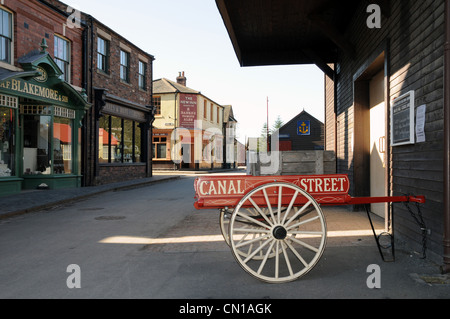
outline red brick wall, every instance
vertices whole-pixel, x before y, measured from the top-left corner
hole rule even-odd
[[[143,51],[139,49],[116,33],[112,32],[106,27],[97,22],[94,27],[94,37],[93,46],[94,52],[92,61],[93,79],[93,87],[104,88],[108,89],[108,93],[133,102],[140,104],[144,106],[151,105],[152,78],[151,73],[152,57]],[[99,29],[111,36],[110,47],[109,75],[97,70],[97,41],[98,37],[97,30]],[[120,80],[120,57],[121,43],[131,49],[130,56],[130,72],[129,70],[130,83],[125,83]],[[147,68],[146,91],[140,89],[138,80],[139,62],[139,55],[146,57],[148,61],[142,61],[147,63]]]
[[[120,182],[139,179],[146,177],[146,168],[145,164],[135,165],[104,165],[100,166],[99,172],[99,176],[96,177],[96,185],[101,185],[108,184],[116,182]]]
[[[45,37],[48,45],[48,50],[51,56],[54,57],[54,36],[58,35],[63,37],[70,41],[71,47],[71,83],[75,86],[81,87],[82,83],[82,70],[80,66],[82,65],[82,28],[73,28],[65,27],[67,18],[62,14],[35,0],[5,0],[2,7],[13,13],[14,29],[14,55],[15,59],[14,64],[18,66],[17,61],[19,58],[35,50],[40,50],[40,44]]]

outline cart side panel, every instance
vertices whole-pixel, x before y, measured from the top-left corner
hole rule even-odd
[[[265,177],[243,176],[209,176],[201,177],[195,180],[194,185],[197,200],[194,205],[198,209],[218,209],[227,207],[231,208],[235,207],[246,194],[258,187],[267,184],[278,182],[290,184],[300,187],[310,194],[321,204],[332,204],[337,205],[346,203],[349,199],[348,193],[350,186],[349,180],[347,175],[309,175],[307,176],[275,176]],[[278,191],[275,187],[267,189],[267,195],[270,203],[276,203],[279,196]],[[282,195],[283,205],[289,205],[295,192],[294,189]],[[258,196],[253,197],[256,204],[261,205],[268,204],[262,191]],[[295,203],[297,205],[304,204],[308,200],[299,196]],[[249,202],[246,206],[252,206]]]

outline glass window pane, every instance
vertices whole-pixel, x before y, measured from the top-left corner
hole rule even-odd
[[[53,168],[54,174],[72,174],[72,147],[73,146],[72,139],[72,124],[73,120],[65,118],[54,117],[53,134],[54,137],[53,142]]]
[[[124,120],[124,131],[123,129],[124,141],[123,149],[124,157],[124,163],[132,163],[133,161],[133,122],[129,120]]]
[[[121,163],[122,161],[123,146],[122,145],[122,133],[123,135],[122,126],[122,119],[120,118],[115,117],[111,117],[111,139],[115,142],[111,142],[111,151],[112,149],[111,160],[112,162]]]
[[[24,170],[24,174],[36,174],[51,175],[51,151],[50,153],[51,138],[50,134],[51,116],[44,116],[24,115],[24,161],[23,166]]]
[[[7,13],[9,12],[4,11],[3,13],[2,30],[2,35],[6,36],[4,37],[12,38],[11,33],[10,27],[11,23],[11,14]]]
[[[165,159],[167,155],[167,145],[165,144],[157,144],[157,158],[160,159]]]
[[[15,169],[14,165],[15,161],[14,146],[13,148],[14,142],[13,138],[14,134],[14,109],[4,107],[0,107],[0,177],[7,177],[15,175]]]
[[[99,163],[108,163],[109,161],[109,149],[110,141],[113,146],[117,145],[115,138],[112,137],[110,133],[109,122],[109,116],[104,116],[100,118],[99,123]]]
[[[135,136],[134,145],[135,155],[134,153],[136,163],[140,163],[142,161],[141,156],[142,151],[141,148],[141,135],[142,137],[141,129],[139,125],[139,123],[135,123]]]

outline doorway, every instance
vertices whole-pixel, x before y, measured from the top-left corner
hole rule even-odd
[[[355,195],[363,197],[383,197],[388,195],[389,167],[389,148],[388,111],[389,103],[387,102],[388,92],[386,72],[385,64],[386,66],[385,54],[383,53],[354,76],[354,151],[353,155],[354,165],[354,173]],[[372,212],[384,219],[387,227],[389,224],[389,214],[388,204],[374,204],[370,207]]]
[[[383,70],[373,77],[369,83],[369,88],[370,128],[370,197],[384,197],[387,193],[385,180],[386,170],[386,114],[385,91],[385,75]],[[371,211],[382,218],[386,217],[386,204],[371,204]]]

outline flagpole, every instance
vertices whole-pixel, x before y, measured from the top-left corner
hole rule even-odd
[[[267,97],[267,151],[269,151],[269,97]]]

